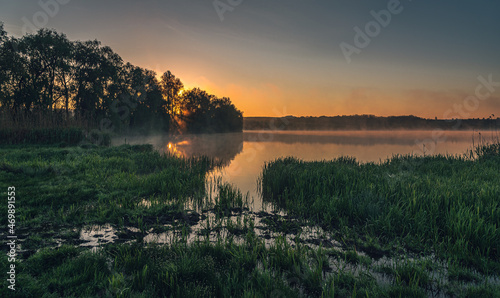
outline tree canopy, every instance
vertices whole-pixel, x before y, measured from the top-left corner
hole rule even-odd
[[[182,81],[168,70],[158,80],[156,72],[127,63],[109,47],[103,45],[98,41],[69,41],[65,34],[48,29],[41,29],[36,33],[17,38],[8,36],[0,22],[0,109],[3,114],[9,114],[14,119],[19,115],[26,115],[42,113],[63,119],[80,118],[95,123],[103,119],[113,122],[113,127],[121,131],[131,129],[154,130],[168,132],[218,132],[241,131],[243,126],[242,112],[234,106],[229,98],[219,98],[197,88],[185,90]]]

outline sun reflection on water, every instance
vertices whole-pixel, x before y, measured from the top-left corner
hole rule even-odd
[[[165,147],[163,151],[168,153],[173,156],[180,157],[189,157],[189,155],[187,151],[187,148],[191,145],[189,141],[183,140],[185,141],[173,142],[169,142]]]

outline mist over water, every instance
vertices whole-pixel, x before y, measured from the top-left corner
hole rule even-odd
[[[245,131],[241,133],[185,135],[176,136],[162,135],[147,137],[124,137],[113,140],[113,145],[130,144],[152,144],[156,150],[182,157],[186,157],[206,155],[220,162],[224,166],[213,171],[208,175],[207,179],[218,177],[238,187],[244,195],[248,193],[253,202],[252,209],[257,210],[262,210],[262,200],[258,193],[257,182],[265,163],[281,157],[291,156],[307,161],[336,159],[341,156],[351,156],[362,162],[382,162],[395,155],[413,154],[418,155],[433,155],[437,154],[450,155],[462,155],[475,144],[481,142],[487,142],[498,137],[498,133],[490,131],[481,132],[475,131],[423,131],[399,130],[397,131]]]

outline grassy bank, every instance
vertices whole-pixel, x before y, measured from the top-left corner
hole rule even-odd
[[[207,197],[205,175],[216,165],[207,158],[183,159],[157,153],[148,145],[107,148],[93,146],[73,147],[17,145],[0,147],[0,187],[4,196],[8,186],[16,186],[16,233],[19,243],[16,264],[16,293],[9,291],[6,279],[1,283],[0,296],[35,297],[235,297],[421,297],[436,295],[467,297],[499,295],[498,274],[498,178],[499,161],[498,147],[485,147],[474,153],[474,158],[427,157],[421,158],[410,157],[394,159],[382,165],[369,164],[361,165],[347,158],[329,162],[306,163],[293,159],[282,159],[269,164],[264,168],[262,184],[266,197],[286,210],[289,215],[266,214],[259,218],[247,212],[241,216],[246,200],[237,188],[226,184],[212,185],[219,190],[215,198]],[[82,239],[87,226],[107,227],[96,232],[117,235],[110,241],[97,243],[92,250]],[[320,224],[327,232],[317,237],[312,245],[301,238],[305,225]],[[150,235],[174,230],[173,237],[161,245],[147,239]],[[1,270],[8,271],[7,246],[2,245]],[[200,223],[199,233],[192,239],[187,232]],[[201,214],[187,209],[190,204],[202,206]],[[1,216],[1,225],[7,227],[7,216]],[[268,229],[279,236],[270,238]]]
[[[278,204],[292,215],[315,223],[337,234],[339,238],[374,256],[391,256],[397,248],[420,255],[434,255],[454,265],[498,276],[500,271],[500,146],[495,144],[478,147],[465,156],[395,157],[381,164],[361,164],[350,158],[341,158],[331,161],[305,162],[292,158],[283,158],[267,164],[262,175],[262,190],[265,198]]]
[[[164,156],[154,151],[150,145],[138,146],[124,146],[109,148],[91,146],[62,148],[47,146],[9,146],[0,148],[0,186],[4,195],[8,186],[16,186],[16,234],[22,242],[19,251],[20,259],[27,259],[43,247],[58,247],[62,243],[81,245],[81,231],[84,227],[103,224],[108,224],[118,227],[135,227],[139,232],[121,236],[127,240],[142,240],[146,231],[153,227],[162,227],[165,223],[177,222],[182,227],[194,219],[185,213],[183,203],[189,198],[203,194],[205,185],[204,175],[213,165],[209,159],[180,159],[170,156]],[[7,216],[1,216],[1,225],[7,227]],[[4,231],[1,236],[7,237]]]
[[[20,224],[19,229],[47,226],[79,225],[97,223],[109,223],[118,224],[166,214],[170,211],[182,211],[182,203],[188,198],[204,192],[204,174],[213,166],[211,161],[205,158],[195,159],[179,159],[175,157],[162,155],[154,151],[150,145],[134,146],[124,145],[119,147],[107,148],[92,146],[62,148],[37,146],[16,146],[0,147],[0,186],[4,192],[8,186],[15,186],[17,190],[16,195],[19,205],[17,214]],[[153,208],[146,208],[140,204],[145,200],[155,203]],[[0,224],[7,225],[7,219],[3,216]]]
[[[273,292],[279,296],[298,296],[299,292],[294,283],[304,284],[307,293],[316,295],[329,289],[331,285],[321,278],[322,266],[314,269],[308,265],[310,258],[306,251],[293,249],[285,242],[278,242],[276,247],[267,249],[252,231],[233,225],[233,231],[245,231],[245,243],[236,244],[229,238],[218,237],[217,243],[203,241],[187,244],[181,235],[168,245],[161,246],[142,242],[146,232],[179,221],[188,228],[191,217],[185,213],[184,204],[188,199],[202,202],[205,189],[204,175],[215,165],[208,159],[182,159],[153,152],[152,146],[125,146],[113,148],[94,147],[12,146],[0,147],[0,186],[4,192],[10,186],[16,186],[16,234],[19,238],[18,254],[16,264],[16,292],[10,292],[4,278],[0,292],[1,296],[34,297],[50,296],[55,297],[81,296],[138,297],[173,296],[180,297],[215,296],[266,296]],[[107,244],[94,251],[78,245],[82,227],[94,224],[110,224],[116,227],[133,227],[137,230],[127,244]],[[220,216],[242,207],[242,196],[238,190],[226,185],[219,185],[219,195],[214,201],[213,211]],[[5,272],[10,264],[5,254],[6,246],[2,246],[3,256],[0,261]],[[7,216],[2,216],[1,224],[7,227]],[[289,283],[285,278],[291,278],[294,284]]]

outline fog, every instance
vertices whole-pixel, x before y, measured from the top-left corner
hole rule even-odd
[[[475,131],[412,131],[400,130],[396,131],[245,131],[241,133],[218,134],[182,135],[173,136],[163,135],[136,137],[121,137],[113,140],[112,145],[131,144],[152,144],[157,151],[181,157],[188,157],[204,155],[213,158],[222,164],[222,168],[213,170],[208,177],[220,177],[225,181],[235,185],[244,193],[248,193],[254,201],[254,209],[260,209],[262,203],[257,191],[257,180],[265,163],[280,157],[291,156],[309,161],[318,160],[330,160],[342,156],[350,156],[355,158],[360,162],[382,162],[395,155],[404,155],[408,154],[421,155],[441,154],[446,155],[462,155],[475,144],[482,142],[490,142],[498,137],[498,133],[490,131],[481,132]]]
[[[160,152],[167,153],[180,157],[207,156],[227,166],[243,149],[243,133],[225,133],[223,134],[208,134],[164,135],[142,136],[123,136],[112,140],[112,146],[124,144],[136,145],[137,144],[151,144],[154,148]]]

